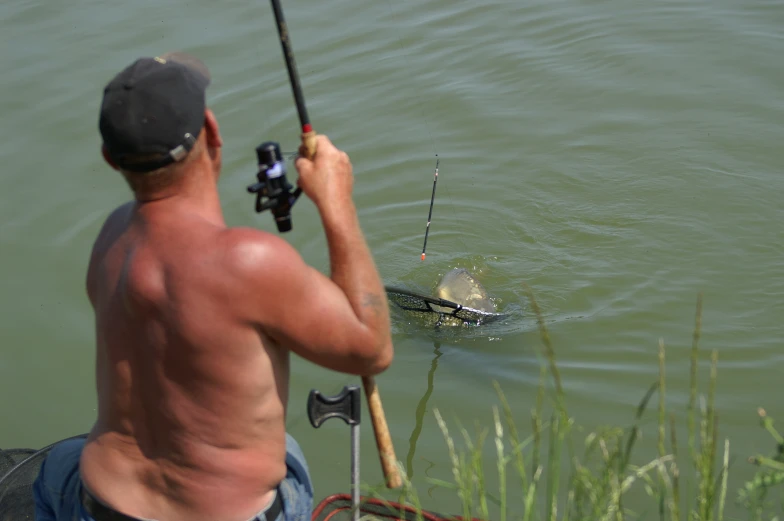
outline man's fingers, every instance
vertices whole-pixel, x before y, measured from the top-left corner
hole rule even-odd
[[[303,143],[299,146],[298,151],[298,157],[301,158],[308,158],[307,149],[304,143]]]
[[[304,170],[309,173],[315,168],[317,163],[321,164],[325,161],[333,161],[337,160],[345,164],[351,162],[347,153],[336,148],[328,137],[322,134],[316,135],[317,145],[317,151],[314,157],[310,160],[307,156],[307,148],[303,142],[299,148],[299,156],[295,163],[296,168],[301,174]]]
[[[295,166],[300,174],[307,173],[311,171],[313,167],[313,162],[303,157],[299,157],[295,162]]]
[[[305,153],[303,144],[300,149],[298,158],[294,162],[296,168],[301,175],[304,172],[310,172],[314,167],[314,163],[312,160],[308,159]]]

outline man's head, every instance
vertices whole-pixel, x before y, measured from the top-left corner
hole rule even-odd
[[[134,182],[145,184],[144,179],[169,171],[203,153],[200,143],[208,147],[221,146],[214,118],[206,106],[206,90],[211,80],[209,71],[201,61],[185,53],[168,53],[157,58],[145,57],[138,59],[115,76],[106,86],[100,112],[99,127],[103,142],[103,155],[111,165],[122,172],[133,186]],[[153,184],[160,185],[165,180],[161,179]],[[203,136],[205,127],[209,136]]]

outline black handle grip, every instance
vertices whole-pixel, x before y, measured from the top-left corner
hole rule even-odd
[[[360,423],[360,412],[361,408],[360,393],[360,387],[355,385],[344,387],[340,394],[333,396],[324,396],[319,390],[311,390],[308,398],[307,407],[308,417],[313,427],[317,428],[327,420],[334,417],[343,419],[347,424],[351,425]]]

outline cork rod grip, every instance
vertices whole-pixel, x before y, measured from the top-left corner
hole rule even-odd
[[[304,156],[308,159],[313,160],[315,155],[317,146],[316,143],[316,134],[315,130],[310,130],[312,131],[305,132],[301,134],[302,146],[304,149],[306,155]]]

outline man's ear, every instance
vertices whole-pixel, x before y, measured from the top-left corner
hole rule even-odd
[[[205,109],[205,121],[206,139],[208,147],[217,148],[222,147],[223,142],[219,130],[218,124],[215,115],[210,109]]]
[[[105,146],[103,145],[102,144],[101,149],[102,155],[104,159],[113,169],[118,170],[119,170],[118,166],[114,163],[109,155],[107,150]]]

